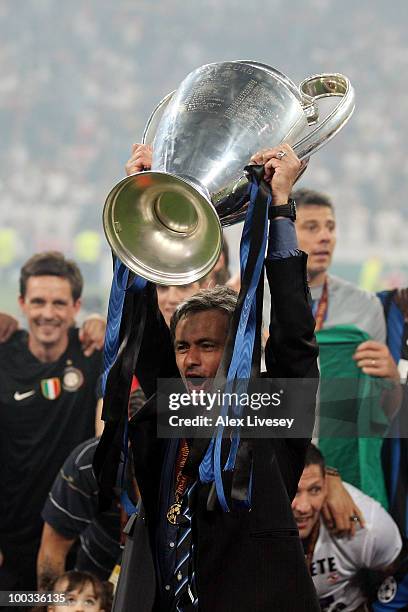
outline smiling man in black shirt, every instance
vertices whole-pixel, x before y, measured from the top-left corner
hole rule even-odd
[[[101,352],[96,350],[91,356],[84,356],[77,329],[72,326],[81,305],[82,277],[75,263],[65,259],[61,253],[52,252],[35,255],[21,269],[19,305],[27,321],[29,331],[16,331],[6,343],[0,345],[0,548],[3,558],[0,568],[0,589],[36,590],[35,565],[42,526],[41,511],[56,474],[66,458],[75,446],[95,434],[96,386],[101,370]]]

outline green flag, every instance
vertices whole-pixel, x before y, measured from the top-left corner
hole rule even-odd
[[[388,426],[388,421],[381,406],[381,398],[382,392],[388,383],[384,379],[365,375],[352,358],[358,344],[370,339],[366,333],[353,326],[344,325],[321,330],[316,335],[320,350],[320,368],[321,372],[319,446],[325,457],[327,465],[338,468],[343,480],[352,484],[381,503],[387,509],[388,503],[381,462],[381,451],[383,436]]]

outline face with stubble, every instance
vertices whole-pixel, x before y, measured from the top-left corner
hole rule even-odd
[[[176,327],[174,347],[177,365],[183,380],[189,390],[198,390],[204,387],[203,379],[211,379],[215,377],[221,360],[229,328],[229,317],[226,313],[218,309],[212,309],[204,311],[192,312],[181,318]]]
[[[331,263],[334,250],[336,243],[336,223],[333,211],[329,206],[310,205],[305,206],[299,206],[297,210],[296,230],[299,248],[308,254],[307,268],[310,281],[325,274]]]
[[[300,538],[304,539],[309,536],[313,528],[319,519],[321,510],[325,502],[327,493],[326,486],[326,480],[320,465],[312,464],[305,467],[299,482],[296,495],[292,503],[292,508],[299,532]]]
[[[19,296],[19,304],[22,311],[27,320],[30,346],[34,349],[38,348],[62,350],[68,341],[68,330],[72,325],[81,305],[80,299],[74,300],[70,283],[66,278],[55,276],[32,276],[28,278],[24,296]]]

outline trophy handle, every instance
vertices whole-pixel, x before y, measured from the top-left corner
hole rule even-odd
[[[311,76],[303,81],[299,86],[300,91],[305,101],[304,107],[309,124],[314,124],[318,122],[315,103],[318,99],[330,97],[340,97],[341,99],[337,105],[319,125],[310,133],[294,145],[293,149],[300,159],[308,157],[319,149],[335,136],[338,131],[345,125],[353,113],[355,105],[354,98],[354,90],[350,83],[349,79],[343,75],[336,73],[332,74],[323,74]]]

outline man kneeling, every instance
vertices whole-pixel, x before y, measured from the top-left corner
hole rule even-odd
[[[393,520],[380,504],[349,484],[344,485],[362,512],[366,523],[364,528],[359,528],[353,538],[340,538],[330,534],[321,518],[321,511],[327,496],[324,458],[316,447],[310,445],[306,457],[305,466],[292,507],[304,548],[307,563],[319,598],[322,611],[333,611],[344,610],[351,611],[364,610],[365,597],[354,578],[359,570],[363,568],[384,570],[395,561],[400,552],[402,544],[398,529]]]

